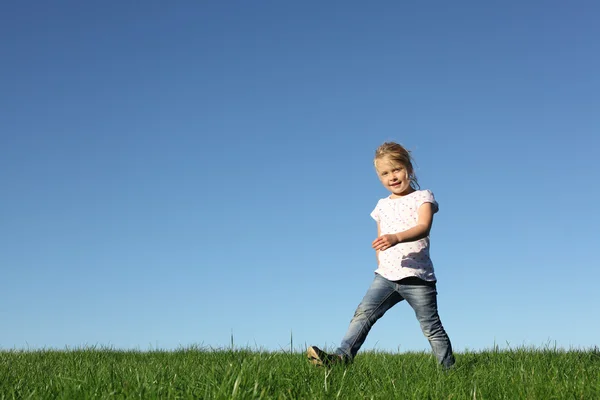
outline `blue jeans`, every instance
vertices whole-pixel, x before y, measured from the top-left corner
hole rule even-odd
[[[420,324],[423,333],[428,340],[439,364],[446,368],[451,367],[455,362],[450,341],[442,325],[437,308],[437,292],[434,282],[428,282],[415,278],[409,278],[398,281],[390,281],[375,273],[375,278],[361,302],[357,308],[346,334],[335,353],[341,355],[347,360],[351,361],[355,356],[364,342],[372,326],[380,318],[392,307],[404,299],[413,309]]]

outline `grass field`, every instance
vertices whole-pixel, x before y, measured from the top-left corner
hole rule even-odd
[[[122,351],[94,348],[77,350],[0,351],[0,399],[49,398],[55,399],[114,398],[264,399],[547,399],[600,399],[600,350],[566,351],[547,349],[519,349],[458,353],[456,368],[448,372],[440,370],[429,353],[392,354],[381,352],[362,352],[352,365],[328,369],[311,366],[302,353],[270,352],[238,349],[224,350],[183,349],[175,351]]]

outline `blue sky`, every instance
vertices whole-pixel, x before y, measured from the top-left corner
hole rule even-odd
[[[413,151],[421,187],[431,189],[440,205],[431,236],[442,320],[457,351],[478,350],[494,346],[551,346],[587,348],[598,344],[599,262],[597,257],[600,195],[597,156],[600,146],[600,6],[594,1],[508,1],[493,5],[475,1],[433,2],[294,2],[262,1],[94,2],[56,1],[0,4],[0,182],[3,190],[0,205],[0,348],[60,348],[96,345],[132,349],[229,346],[232,334],[236,345],[273,350],[314,344],[331,348],[339,344],[354,310],[371,281],[376,264],[371,244],[377,229],[369,214],[385,192],[371,167],[375,148],[384,141],[396,140]],[[429,349],[409,306],[401,302],[375,325],[363,348],[396,351]]]

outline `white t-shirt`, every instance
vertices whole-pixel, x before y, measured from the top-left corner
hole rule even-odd
[[[379,251],[379,265],[375,272],[389,280],[395,281],[409,277],[417,277],[426,281],[436,281],[433,265],[429,254],[430,236],[413,242],[400,243],[384,251]],[[381,235],[398,233],[416,226],[418,218],[418,208],[425,203],[433,203],[435,214],[439,209],[438,205],[431,190],[417,190],[412,193],[401,197],[392,199],[388,197],[379,200],[371,215],[379,223]]]

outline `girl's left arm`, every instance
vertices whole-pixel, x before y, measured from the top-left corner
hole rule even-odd
[[[377,223],[377,232],[378,238],[381,234],[380,224],[378,220]],[[379,256],[379,250],[376,250],[377,265],[379,266],[380,265]]]
[[[433,203],[424,203],[419,207],[417,224],[413,227],[407,230],[393,234],[389,234],[380,236],[372,243],[372,247],[376,250],[382,251],[394,246],[399,243],[416,241],[425,238],[429,235],[433,223],[434,207]]]

